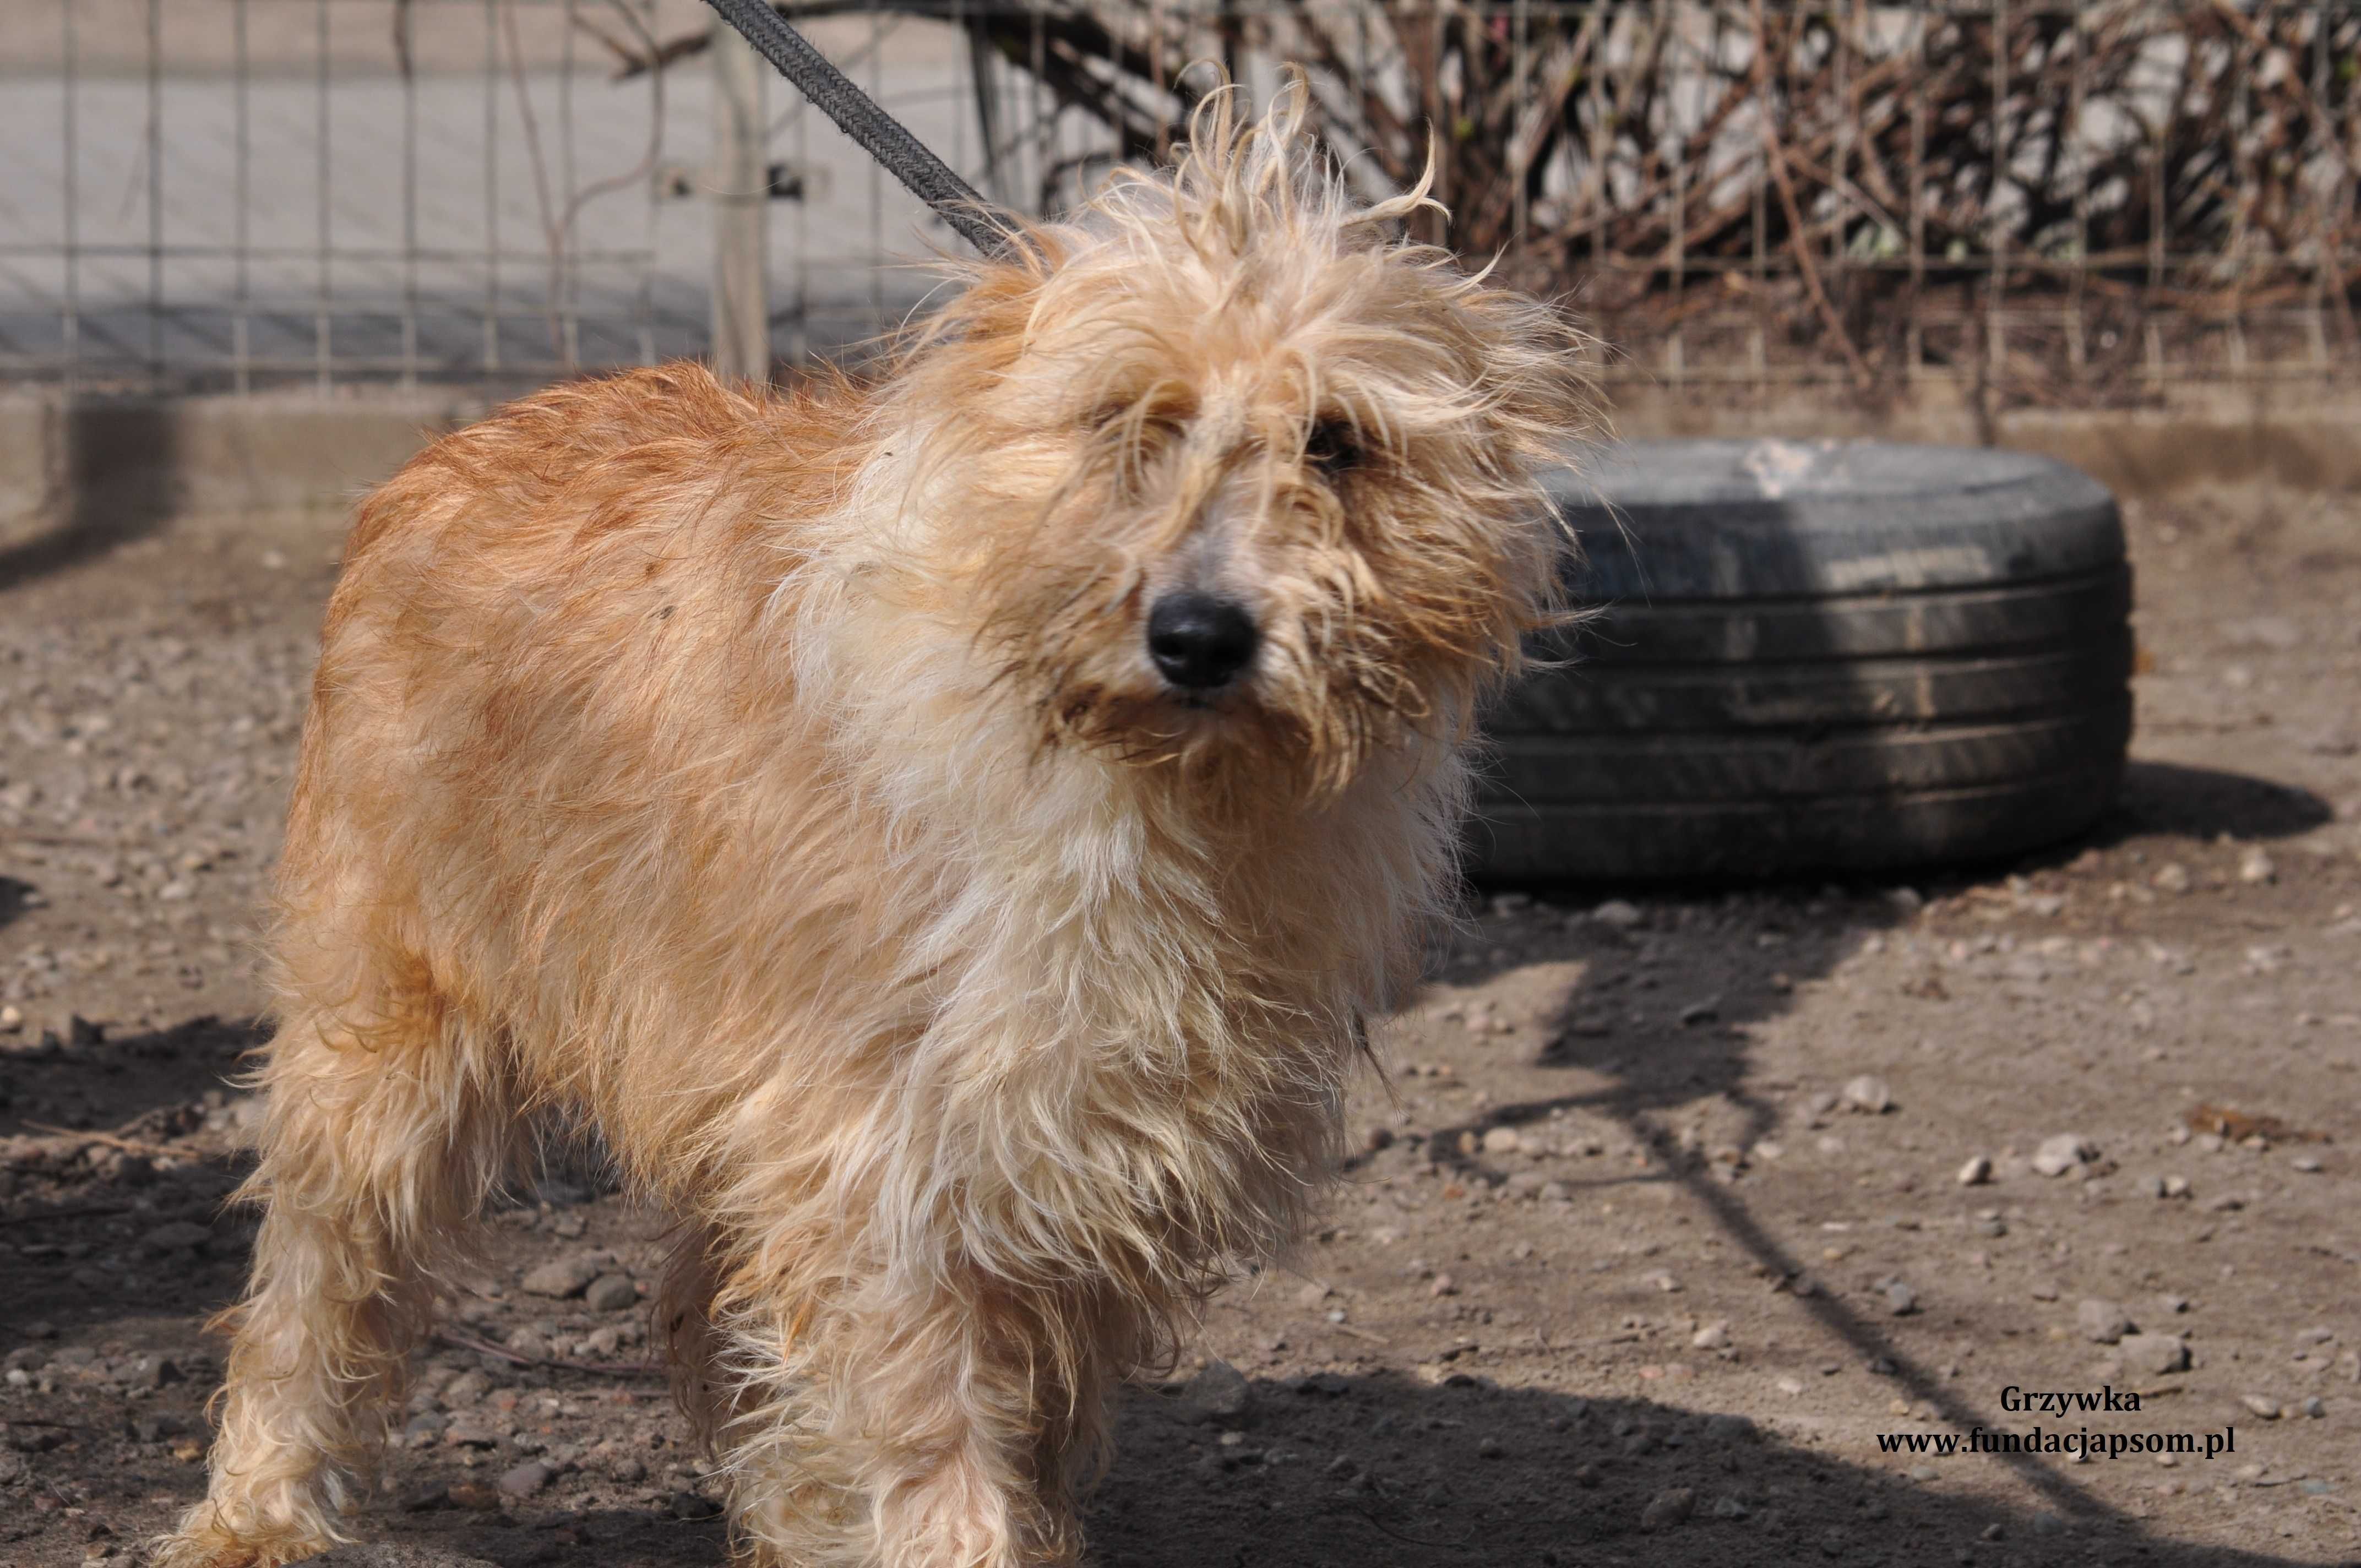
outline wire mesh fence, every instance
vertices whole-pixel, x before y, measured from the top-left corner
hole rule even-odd
[[[1263,98],[1290,62],[1310,71],[1326,144],[1372,194],[1415,181],[1432,149],[1448,216],[1428,234],[1529,288],[1569,295],[1616,354],[1609,373],[1702,389],[1819,382],[1867,396],[1949,377],[2022,400],[2127,402],[2186,379],[2337,378],[2356,365],[2356,116],[2361,110],[2361,8],[2351,0],[1830,0],[1123,1],[1015,5],[959,0],[801,0],[784,6],[844,69],[994,201],[1037,214],[1076,202],[1114,162],[1166,151],[1218,65]],[[722,188],[708,10],[686,0],[16,0],[0,38],[0,375],[95,389],[518,382],[708,349],[719,243],[758,247],[772,351],[787,362],[869,336],[924,302],[925,271],[892,265],[953,244],[944,228],[781,83],[770,86],[757,193]],[[759,194],[767,225],[719,229],[715,207]]]

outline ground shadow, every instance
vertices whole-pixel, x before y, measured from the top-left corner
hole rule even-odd
[[[1992,1460],[1966,1454],[1886,1468],[1850,1462],[1760,1428],[1745,1417],[1505,1387],[1463,1374],[1433,1385],[1400,1376],[1321,1374],[1248,1385],[1242,1409],[1213,1421],[1192,1420],[1170,1391],[1137,1390],[1123,1402],[1115,1464],[1088,1507],[1089,1562],[1128,1568],[1401,1568],[1435,1563],[1535,1568],[1647,1563],[1652,1568],[1712,1568],[1826,1560],[1909,1568],[1938,1563],[2002,1565],[2137,1562],[2163,1568],[2262,1568],[2292,1561],[2257,1551],[2191,1546],[2155,1535],[2122,1513],[2080,1505],[2017,1508],[1947,1490]],[[460,1499],[493,1494],[486,1470],[465,1471],[443,1454],[402,1453],[393,1457],[391,1495],[354,1518],[353,1563],[399,1560],[405,1545],[516,1568],[593,1561],[623,1568],[704,1568],[726,1560],[725,1529],[713,1514],[712,1493],[595,1484],[574,1504],[513,1497],[474,1508]],[[74,1491],[93,1516],[195,1499],[203,1472],[167,1457],[182,1420],[126,1432],[105,1466],[82,1459],[106,1440],[73,1431],[31,1459],[38,1471],[72,1472]],[[1896,1419],[1896,1428],[1929,1433],[1947,1428]],[[2192,1460],[2184,1474],[2202,1486],[2207,1462]]]
[[[2131,762],[2113,806],[2082,841],[2110,846],[2141,834],[2160,834],[2210,839],[2224,835],[2242,839],[2286,838],[2311,831],[2334,820],[2333,806],[2305,789],[2265,779],[2208,768],[2138,761]]]
[[[56,407],[52,416],[61,423],[51,443],[59,455],[42,510],[54,519],[51,526],[26,540],[0,547],[0,593],[55,574],[156,532],[176,512],[179,498],[179,428],[167,404],[158,400],[72,400]]]
[[[1089,1561],[1126,1568],[1387,1568],[1457,1563],[1535,1568],[1635,1563],[1706,1568],[1830,1560],[1859,1564],[2030,1564],[2135,1561],[2168,1568],[2261,1568],[2291,1561],[2263,1552],[2190,1546],[2149,1534],[2137,1520],[2102,1508],[2019,1508],[1949,1492],[1930,1464],[1921,1477],[1849,1462],[1763,1431],[1743,1417],[1508,1387],[1462,1374],[1433,1385],[1396,1376],[1316,1376],[1249,1385],[1244,1411],[1212,1424],[1183,1419],[1184,1400],[1144,1390],[1124,1401],[1115,1464],[1089,1508]],[[375,1508],[356,1523],[362,1541],[429,1546],[511,1567],[593,1560],[634,1568],[719,1563],[723,1533],[696,1493],[633,1507],[616,1501],[566,1508],[515,1500],[499,1511],[474,1512],[448,1501],[464,1472],[432,1475],[398,1458],[397,1491],[410,1501]],[[1964,1455],[1942,1462],[1965,1480],[1983,1460]]]
[[[115,1035],[85,1024],[39,1031],[0,1055],[0,1137],[16,1139],[0,1179],[0,1351],[31,1321],[72,1333],[124,1317],[178,1311],[205,1316],[236,1299],[244,1284],[257,1214],[225,1203],[251,1166],[245,1144],[254,1110],[239,1080],[271,1032],[260,1020],[198,1016],[167,1029]],[[618,1190],[613,1163],[598,1142],[554,1122],[524,1141],[536,1157],[494,1204],[577,1205]],[[172,1266],[160,1268],[148,1237],[176,1222],[203,1225],[211,1238],[174,1251]],[[214,1135],[198,1143],[174,1141],[201,1131]]]
[[[1811,1266],[1756,1216],[1745,1182],[1677,1135],[1674,1110],[1716,1095],[1744,1113],[1744,1124],[1719,1136],[1741,1149],[1781,1128],[1782,1113],[1750,1086],[1748,1026],[1787,1012],[1796,987],[1825,976],[1872,936],[1902,921],[1916,898],[1898,888],[1859,883],[1806,888],[1789,885],[1637,897],[1609,918],[1542,906],[1484,912],[1444,970],[1445,978],[1474,983],[1509,968],[1542,962],[1575,962],[1584,976],[1537,1029],[1544,1043],[1532,1065],[1563,1070],[1580,1086],[1565,1093],[1488,1106],[1462,1124],[1438,1127],[1428,1137],[1429,1155],[1471,1184],[1506,1179],[1481,1152],[1483,1133],[1580,1111],[1618,1124],[1647,1155],[1640,1167],[1557,1177],[1572,1189],[1639,1184],[1675,1185],[1773,1283],[1806,1278]],[[2125,815],[2147,831],[2301,831],[2307,796],[2232,775],[2166,767],[2146,769]],[[1796,1301],[1859,1365],[1873,1368],[1898,1398],[1935,1412],[1937,1428],[1966,1432],[1986,1418],[1872,1318],[1817,1289]],[[2005,1467],[2059,1519],[2131,1537],[2136,1528],[2077,1481],[2060,1458],[2018,1454],[1981,1461]],[[1794,1533],[1782,1545],[1758,1530],[1713,1530],[1701,1533],[1694,1561],[1737,1554],[1741,1561],[1788,1561],[1822,1543]],[[1848,1482],[1824,1473],[1794,1491],[1839,1501],[1839,1519],[1859,1520],[1874,1506],[1901,1517],[1883,1475],[1864,1472]],[[1967,1551],[1991,1525],[2021,1541],[2025,1524],[1937,1499],[1910,1504]],[[1694,999],[1638,989],[1653,977],[1712,976],[1713,996]],[[2147,1541],[2139,1550],[2148,1560],[2214,1563],[2248,1559]],[[1851,1561],[1879,1561],[1873,1531],[1831,1553]],[[1643,1499],[1628,1497],[1608,1513],[1631,1533]],[[1891,1562],[1932,1562],[1921,1550],[1896,1544]],[[1647,1561],[1690,1561],[1650,1541]],[[2059,1545],[2056,1554],[2080,1558],[2092,1548]],[[1561,1561],[1596,1561],[1586,1550]]]
[[[1126,1409],[1122,1453],[1094,1512],[1093,1543],[1100,1560],[1134,1568],[1211,1564],[1304,1568],[1450,1563],[1531,1565],[1643,1562],[1650,1564],[1791,1563],[1817,1556],[1853,1563],[2012,1562],[2051,1562],[2121,1553],[2160,1563],[2226,1565],[2281,1561],[2262,1554],[2190,1548],[2147,1536],[2134,1520],[2088,1507],[2022,1511],[1970,1498],[1785,1442],[1739,1416],[1702,1414],[1640,1400],[1584,1398],[1497,1385],[1463,1374],[1433,1386],[1397,1376],[1313,1376],[1285,1384],[1258,1383],[1236,1442],[1175,1419],[1175,1404],[1142,1395]]]
[[[65,1333],[128,1317],[175,1311],[208,1313],[234,1299],[243,1279],[252,1221],[224,1211],[224,1201],[245,1172],[243,1157],[202,1159],[170,1142],[226,1111],[203,1107],[207,1091],[225,1091],[244,1054],[265,1036],[253,1022],[203,1016],[164,1029],[114,1036],[82,1024],[64,1033],[45,1029],[0,1057],[0,1135],[16,1140],[0,1178],[7,1201],[0,1206],[0,1338],[11,1346],[36,1322]],[[212,1239],[155,1253],[148,1239],[175,1223],[203,1226]]]
[[[33,901],[38,897],[38,891],[33,885],[5,875],[0,875],[0,928],[4,928],[18,918],[29,908],[34,906]]]

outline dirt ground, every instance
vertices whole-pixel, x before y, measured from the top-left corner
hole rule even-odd
[[[2361,1231],[2354,1185],[2361,1059],[2361,499],[2226,494],[2131,509],[2143,652],[2136,759],[2119,806],[2093,835],[2009,865],[1915,880],[1742,888],[1591,888],[1487,901],[1383,1044],[1391,1069],[1355,1100],[1356,1157],[1325,1231],[1301,1255],[1218,1299],[1173,1383],[1127,1398],[1121,1455],[1092,1513],[1096,1560],[1130,1568],[1357,1568],[1357,1564],[2303,1563],[2361,1561]],[[226,1082],[258,1002],[246,948],[271,856],[338,526],[322,519],[218,518],[0,537],[0,1564],[119,1563],[203,1489],[203,1405],[222,1361],[203,1323],[239,1286],[253,1222],[221,1210],[251,1105]],[[408,1551],[340,1552],[346,1563],[718,1564],[725,1551],[712,1489],[644,1356],[638,1285],[653,1265],[662,1218],[560,1174],[496,1217],[497,1259],[425,1353],[385,1486],[356,1529]],[[2196,1442],[2190,1454],[1968,1452],[2034,1429]],[[2027,1409],[2020,1396],[2105,1389],[2136,1410]],[[1881,1441],[1955,1439],[1958,1453],[1891,1451]]]

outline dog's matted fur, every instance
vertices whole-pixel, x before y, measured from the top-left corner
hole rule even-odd
[[[364,504],[328,615],[280,878],[268,1130],[250,1195],[269,1203],[230,1362],[210,1496],[160,1547],[170,1568],[281,1563],[324,1548],[374,1454],[404,1361],[533,1112],[550,1108],[595,1124],[635,1187],[672,1205],[693,1236],[669,1298],[701,1413],[726,1464],[734,1528],[758,1563],[980,1568],[1074,1560],[1076,1496],[1104,1461],[1113,1384],[1167,1353],[1185,1311],[1236,1266],[1284,1245],[1322,1189],[1362,1026],[1407,984],[1451,872],[1472,715],[1550,609],[1559,538],[1530,474],[1587,422],[1582,343],[1555,315],[1395,236],[1425,192],[1362,205],[1313,150],[1301,82],[1254,123],[1217,93],[1171,174],[1124,173],[1072,220],[1029,228],[1013,258],[982,263],[878,378],[783,395],[735,389],[686,365],[552,389],[437,443]]]

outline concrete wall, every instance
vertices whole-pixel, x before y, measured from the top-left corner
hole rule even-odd
[[[438,433],[477,416],[487,405],[482,400],[460,394],[318,398],[308,394],[204,397],[162,400],[98,397],[73,399],[21,393],[0,397],[0,521],[51,521],[122,511],[137,523],[186,512],[344,509]]]
[[[479,415],[487,403],[472,394],[219,396],[162,400],[0,394],[0,525],[13,540],[60,528],[94,543],[137,533],[166,517],[196,512],[344,510],[436,433]],[[2312,490],[2361,487],[2361,394],[2310,389],[2191,389],[2157,411],[2018,411],[1984,419],[1968,400],[1936,390],[1879,415],[1847,410],[1807,393],[1784,394],[1752,406],[1679,397],[1663,389],[1621,389],[1615,399],[1617,433],[1630,439],[1671,435],[1861,437],[2005,446],[2043,452],[2079,466],[2125,496],[2157,496],[2203,485],[2266,483]]]
[[[1842,408],[1808,393],[1783,393],[1752,405],[1724,398],[1708,400],[1645,388],[1620,390],[1615,400],[1616,433],[1630,440],[1663,436],[1853,437],[1959,444],[1989,444],[2045,454],[2081,467],[2124,497],[2158,497],[2204,486],[2261,484],[2320,490],[2361,487],[2361,389],[2330,389],[2313,384],[2180,387],[2160,408],[2134,410],[2018,409],[1986,415],[1969,396],[1941,385],[1925,389],[1906,405],[1874,414]]]

